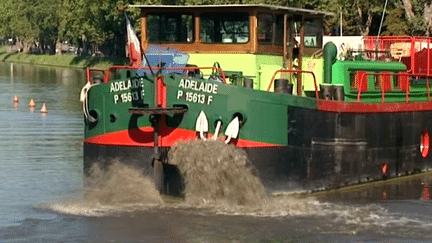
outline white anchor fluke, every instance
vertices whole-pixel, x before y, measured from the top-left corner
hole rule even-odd
[[[226,134],[227,138],[225,141],[226,145],[227,144],[231,141],[232,138],[237,138],[237,137],[239,133],[239,121],[238,117],[235,117],[228,125],[226,130],[225,132],[225,136]]]
[[[208,121],[206,116],[204,112],[205,111],[201,111],[197,119],[196,124],[196,131],[200,133],[200,137],[202,140],[206,140],[205,135],[204,137],[204,132],[208,132]]]
[[[215,140],[216,140],[220,131],[220,130],[222,123],[219,119],[217,122],[217,123],[215,131],[215,134],[214,134],[212,139]]]

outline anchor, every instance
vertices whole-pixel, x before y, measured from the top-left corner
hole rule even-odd
[[[229,123],[225,132],[225,134],[227,137],[225,141],[226,144],[229,144],[232,138],[236,139],[239,133],[240,124],[239,119],[237,116]]]
[[[202,109],[197,119],[195,128],[196,132],[199,132],[200,136],[201,139],[205,141],[207,140],[205,136],[204,137],[204,132],[207,133],[208,131],[208,120],[203,110]]]

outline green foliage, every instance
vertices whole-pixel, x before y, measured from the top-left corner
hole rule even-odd
[[[91,0],[16,0],[10,1],[0,1],[0,37],[14,37],[21,43],[35,44],[44,50],[48,49],[52,54],[57,42],[69,41],[82,48],[84,53],[90,53],[87,51],[100,51],[106,55],[124,57],[125,31],[124,15],[118,11],[118,6],[124,6],[139,36],[140,29],[139,22],[139,8],[127,8],[130,4],[146,4],[153,5],[157,4],[200,5],[227,4],[270,4],[321,10],[336,13],[326,18],[325,26],[327,35],[333,32],[340,23],[340,12],[343,17],[343,35],[377,34],[384,6],[384,0]],[[430,0],[408,0],[412,6],[413,18],[408,18],[401,0],[389,0],[386,17],[383,28],[383,35],[399,35],[403,34],[422,35],[429,33],[424,14],[425,6],[431,6]]]
[[[388,11],[385,19],[384,24],[386,28],[383,32],[382,35],[386,36],[395,35],[395,36],[400,35],[409,35],[409,25],[408,21],[404,18],[404,14],[405,14],[403,9],[401,5],[397,7]]]
[[[97,68],[106,69],[113,65],[126,65],[130,61],[125,58],[106,58],[100,57],[82,56],[78,56],[70,54],[58,55],[42,54],[36,55],[21,53],[6,53],[6,46],[0,46],[0,61],[5,62],[23,63],[40,65],[57,66],[84,68],[93,67]]]

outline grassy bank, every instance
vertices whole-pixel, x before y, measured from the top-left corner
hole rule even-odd
[[[7,53],[7,46],[0,46],[0,61],[4,62],[21,63],[31,64],[38,65],[44,65],[64,67],[77,68],[87,68],[89,67],[105,69],[113,65],[121,65],[128,64],[128,59],[115,59],[99,57],[93,57],[87,56],[83,57],[72,54],[52,55],[42,54],[35,54],[13,53]]]

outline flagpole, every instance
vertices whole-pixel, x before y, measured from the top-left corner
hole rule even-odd
[[[155,75],[152,69],[148,59],[145,53],[142,49],[141,43],[139,43],[140,52],[142,53],[146,61],[150,71],[153,77],[154,75],[155,77]],[[131,25],[129,20],[125,12],[124,11],[124,15],[126,19],[127,24],[130,25]],[[129,56],[130,54],[130,49],[129,51]],[[144,31],[146,30],[141,30]]]
[[[342,9],[341,7],[340,18],[340,36],[344,35],[343,34],[343,16]]]

